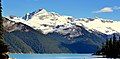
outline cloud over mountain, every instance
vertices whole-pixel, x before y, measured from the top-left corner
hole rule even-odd
[[[110,13],[117,10],[120,10],[120,7],[119,6],[116,6],[112,7],[105,7],[100,9],[100,10],[92,12],[95,13]]]
[[[95,13],[109,13],[115,11],[110,7],[105,7],[99,10],[94,12]]]

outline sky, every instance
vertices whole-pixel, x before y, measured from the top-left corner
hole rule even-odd
[[[97,16],[98,17],[110,19],[120,21],[120,0],[2,0],[3,14],[3,16],[8,16],[12,15],[21,17],[25,15],[27,13],[29,13],[39,9],[43,8],[50,12],[55,12],[60,14],[61,15],[65,15],[72,16],[76,18],[86,18],[88,17],[93,18]]]

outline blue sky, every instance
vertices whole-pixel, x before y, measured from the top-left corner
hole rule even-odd
[[[99,16],[99,17],[111,19],[116,20],[120,20],[120,0],[2,0],[3,10],[3,15],[5,16],[14,15],[18,16],[22,16],[27,13],[32,12],[41,8],[43,8],[47,10],[47,11],[51,11],[56,12],[62,15],[67,15],[77,17],[75,18],[91,17]]]

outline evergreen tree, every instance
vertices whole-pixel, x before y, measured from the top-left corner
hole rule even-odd
[[[2,17],[2,5],[1,7],[2,3],[1,5],[1,0],[0,1],[0,17]]]
[[[4,35],[3,31],[4,33],[3,25],[2,12],[1,0],[0,1],[0,59],[8,59],[10,57],[6,54],[9,50],[8,49],[8,44],[7,46],[4,42],[3,33]]]
[[[3,25],[2,12],[1,0],[0,1],[0,53],[3,53],[8,52],[8,47],[4,42],[3,33],[4,35],[3,31],[4,33]]]
[[[120,58],[120,36],[118,40],[114,34],[112,39],[111,37],[108,41],[107,39],[106,43],[102,46],[102,49],[98,52],[97,50],[96,54],[100,54],[106,56],[104,57],[116,58]]]
[[[0,1],[0,40],[4,39],[3,38],[3,27],[2,22],[3,24],[2,15],[2,9],[1,4],[1,0]]]

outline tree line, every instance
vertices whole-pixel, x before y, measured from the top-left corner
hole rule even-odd
[[[114,34],[112,38],[106,40],[105,44],[103,44],[101,49],[94,54],[99,55],[103,55],[103,57],[112,58],[120,58],[120,37],[118,38],[117,39],[115,35]]]

